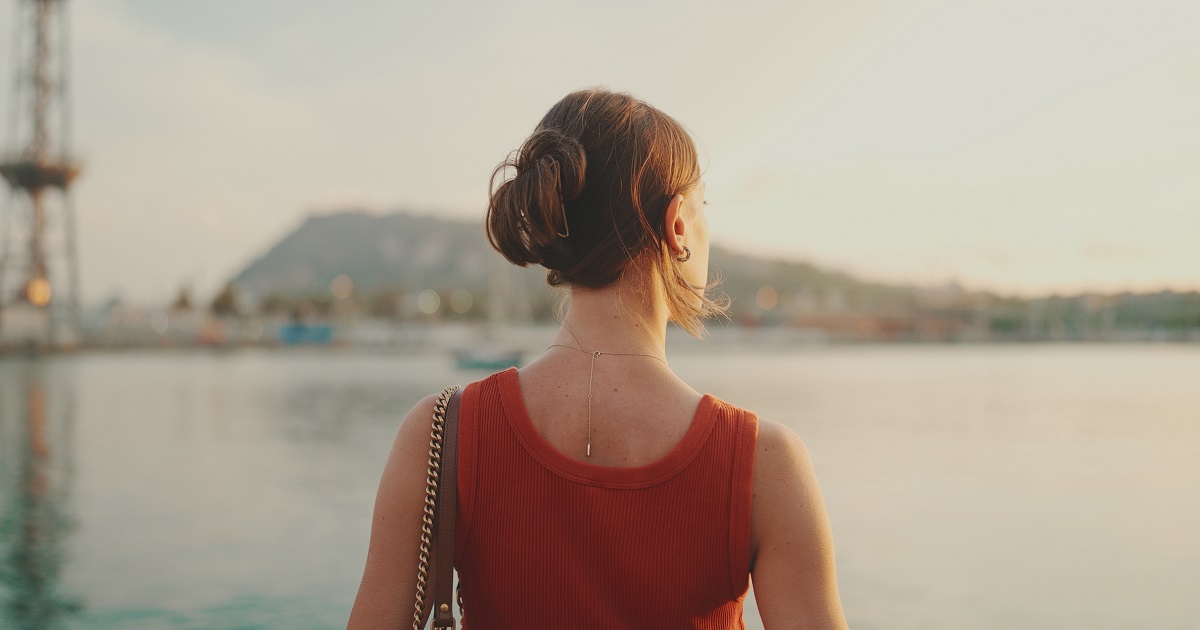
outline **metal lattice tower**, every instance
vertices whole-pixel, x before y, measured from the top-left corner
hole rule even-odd
[[[16,314],[44,321],[44,334],[34,341],[52,347],[74,344],[80,333],[79,278],[74,209],[70,193],[71,184],[80,171],[80,164],[69,156],[70,112],[68,93],[68,33],[64,0],[16,0],[13,40],[13,59],[16,65],[7,138],[0,154],[0,175],[8,183],[10,194],[6,211],[0,218],[0,340],[15,327]]]

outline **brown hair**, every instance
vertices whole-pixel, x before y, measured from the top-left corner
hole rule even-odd
[[[515,265],[540,264],[548,270],[547,281],[552,287],[567,284],[598,288],[618,280],[630,269],[649,265],[661,280],[671,319],[694,336],[703,333],[702,318],[724,313],[728,305],[708,299],[703,292],[711,287],[689,285],[667,245],[664,222],[668,204],[675,195],[686,192],[699,182],[701,175],[695,144],[681,125],[667,114],[629,95],[598,88],[570,93],[550,109],[524,144],[493,171],[486,225],[489,243]],[[496,184],[513,167],[516,176]]]

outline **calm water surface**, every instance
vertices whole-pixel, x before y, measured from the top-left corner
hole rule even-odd
[[[672,366],[694,386],[791,426],[808,442],[833,521],[843,600],[853,629],[1200,628],[1200,346],[829,347],[788,350],[705,349],[691,345],[672,351]],[[0,628],[343,628],[364,562],[374,490],[400,416],[421,396],[483,375],[455,371],[449,358],[342,352],[291,352],[100,354],[33,360],[0,359]],[[761,627],[751,602],[747,607],[747,627]]]

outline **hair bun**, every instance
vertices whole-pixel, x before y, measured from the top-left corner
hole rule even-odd
[[[583,146],[574,138],[552,129],[542,129],[535,132],[520,149],[516,163],[517,178],[527,175],[538,179],[545,183],[553,183],[562,201],[572,200],[581,193],[585,182],[586,156]]]
[[[560,269],[571,264],[572,255],[566,240],[570,233],[570,224],[566,211],[566,203],[578,197],[584,189],[587,162],[583,146],[574,138],[554,129],[538,129],[517,151],[515,159],[511,158],[497,168],[496,175],[511,166],[516,168],[516,177],[503,183],[491,193],[488,227],[489,239],[506,258],[516,264],[540,264],[550,269]]]

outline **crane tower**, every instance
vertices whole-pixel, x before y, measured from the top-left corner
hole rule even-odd
[[[65,0],[17,0],[12,41],[15,70],[6,142],[0,149],[0,174],[9,186],[8,204],[0,218],[0,347],[17,341],[42,347],[59,348],[76,344],[80,333],[79,276],[74,208],[70,191],[81,165],[69,154],[70,116],[68,81],[68,39]]]

